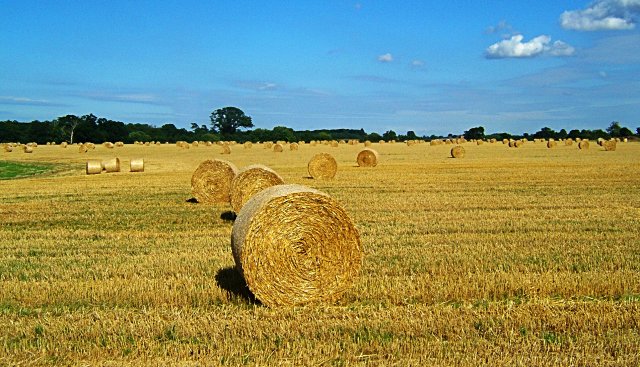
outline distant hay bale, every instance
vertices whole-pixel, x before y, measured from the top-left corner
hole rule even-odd
[[[566,139],[564,142],[566,146],[572,146],[573,144],[573,140],[571,139]]]
[[[339,143],[337,141],[333,140],[330,142],[330,146],[333,147],[338,147],[339,145]]]
[[[103,146],[110,149],[114,148],[115,145],[113,143],[109,142],[105,142],[104,141]]]
[[[4,151],[7,152],[11,152],[13,151],[13,147],[12,146],[7,144],[7,145],[4,146]]]
[[[547,143],[547,148],[555,148],[557,146],[557,142],[553,140],[549,140]]]
[[[107,173],[120,172],[120,161],[118,157],[111,159],[102,161],[102,165]]]
[[[231,182],[238,172],[237,168],[233,163],[223,160],[215,159],[213,160],[207,160],[201,163],[194,172],[191,179],[191,183],[192,193],[198,202],[211,204],[216,203],[230,203]]]
[[[372,145],[371,141],[367,140],[364,142],[364,146],[366,147],[370,147]]]
[[[283,152],[283,146],[281,144],[277,143],[273,146],[273,151],[276,152]]]
[[[299,149],[299,145],[296,143],[291,143],[290,146],[290,150],[293,151],[297,151]]]
[[[587,140],[580,140],[578,144],[578,148],[581,150],[588,150],[589,148],[589,141]]]
[[[508,144],[509,147],[515,147],[515,142],[514,140],[510,140]]]
[[[255,164],[243,168],[236,174],[231,183],[230,196],[230,203],[235,213],[239,213],[242,207],[252,196],[265,189],[272,186],[284,184],[284,181],[281,176],[269,167],[259,164]]]
[[[506,145],[507,144],[511,141],[510,140],[505,138],[505,139],[502,140],[502,143]]]
[[[628,138],[624,138],[623,141],[625,143],[627,143],[628,142]]]
[[[385,140],[379,140],[378,142],[380,145],[385,144]]]
[[[144,172],[144,159],[142,158],[132,158],[130,161],[130,172]]]
[[[476,139],[476,143],[477,145],[481,145],[485,142],[482,140],[478,139],[477,141]]]
[[[374,167],[378,164],[378,160],[379,156],[378,152],[370,148],[366,148],[358,153],[357,158],[357,162],[358,166],[363,167]]]
[[[517,148],[522,147],[520,146],[524,145],[524,141],[520,140],[517,140],[515,141],[513,146]]]
[[[616,149],[617,141],[615,140],[606,140],[608,141],[604,141],[602,146],[604,147],[605,151],[615,151]]]
[[[453,147],[450,152],[452,158],[463,158],[465,155],[465,151],[464,147],[458,145],[454,147]]]
[[[224,144],[222,145],[221,154],[231,154],[231,150],[229,145],[228,144]]]
[[[79,153],[87,153],[89,149],[87,146],[88,145],[83,144],[81,145],[79,145],[78,148]]]
[[[28,145],[24,145],[23,148],[23,152],[26,153],[32,153],[33,151],[33,147]]]
[[[119,141],[115,143],[115,146],[118,147],[124,147],[124,143],[120,141]]]
[[[67,148],[68,143],[67,142],[63,142],[59,145],[63,148]]]
[[[338,202],[324,193],[301,185],[281,185],[268,188],[252,197],[238,214],[232,229],[232,251],[236,267],[243,276],[250,291],[266,306],[278,306],[333,303],[347,291],[359,274],[362,266],[363,250],[359,234],[348,215]]]
[[[315,179],[330,179],[334,178],[337,172],[337,162],[334,157],[327,153],[317,153],[308,163],[308,172],[311,177]]]
[[[103,171],[102,163],[100,160],[88,160],[86,163],[86,174],[89,175],[95,174],[99,174]]]
[[[251,149],[253,144],[251,143],[253,142],[248,141],[244,143],[243,146],[246,149]]]

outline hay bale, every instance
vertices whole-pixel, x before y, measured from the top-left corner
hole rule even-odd
[[[244,143],[243,146],[246,149],[251,149],[253,144],[251,143],[253,142],[248,141]]]
[[[364,146],[367,147],[373,146],[372,145],[371,141],[367,140],[364,142]]]
[[[480,140],[476,140],[476,144],[478,145],[482,145],[484,142],[485,141],[478,139]]]
[[[578,148],[581,150],[588,150],[589,148],[589,141],[587,140],[580,140],[578,144]]]
[[[524,143],[524,141],[518,140],[514,142],[514,147],[518,148],[522,146]]]
[[[222,145],[221,155],[222,154],[231,154],[231,150],[229,145],[227,144],[226,144]]]
[[[557,142],[553,140],[549,140],[547,143],[547,148],[555,148],[557,146]]]
[[[299,147],[298,143],[291,143],[290,146],[290,150],[292,151],[296,151],[300,148]]]
[[[308,163],[308,172],[311,177],[315,179],[331,179],[335,177],[337,170],[337,162],[334,157],[327,153],[317,153]]]
[[[273,151],[276,152],[283,152],[283,146],[281,144],[277,143],[273,146]]]
[[[59,145],[63,148],[67,148],[68,143],[67,142],[63,142]]]
[[[32,153],[33,151],[33,147],[29,145],[23,145],[22,148],[24,153]]]
[[[144,172],[144,159],[142,158],[132,158],[130,161],[130,172]]]
[[[604,147],[605,151],[615,151],[616,149],[617,141],[615,140],[606,140],[608,141],[604,141],[602,145]]]
[[[104,141],[103,146],[110,149],[112,149],[116,146],[113,143],[109,142],[105,142]]]
[[[118,157],[111,159],[102,161],[102,165],[107,173],[118,172],[120,172],[120,161]]]
[[[238,172],[237,168],[233,163],[223,160],[215,159],[213,160],[207,160],[201,163],[193,173],[191,180],[192,193],[197,200],[202,203],[230,203],[231,182]]]
[[[79,145],[78,148],[79,153],[87,153],[89,149],[88,148],[85,144],[81,144],[83,145]]]
[[[103,169],[102,162],[99,160],[88,160],[86,163],[86,174],[89,175],[95,174],[99,174],[101,173]]]
[[[12,152],[13,148],[12,146],[7,144],[7,145],[4,146],[4,151],[7,152]]]
[[[230,197],[230,202],[235,213],[239,213],[244,204],[254,195],[263,190],[272,186],[284,184],[282,177],[269,167],[257,164],[248,166],[241,169],[231,182]]]
[[[120,141],[119,141],[115,143],[115,146],[118,147],[124,147],[124,143]]]
[[[452,158],[463,158],[465,155],[465,149],[461,146],[458,145],[458,146],[453,147],[450,152]]]
[[[363,251],[358,232],[350,218],[339,203],[324,193],[301,185],[279,185],[267,189],[252,197],[242,209],[235,220],[232,231],[232,252],[236,265],[252,293],[266,306],[280,306],[331,303],[338,299],[351,285],[359,273],[362,265]]]
[[[357,158],[357,162],[358,166],[363,167],[374,167],[377,165],[379,156],[378,152],[370,148],[366,148],[358,153]]]

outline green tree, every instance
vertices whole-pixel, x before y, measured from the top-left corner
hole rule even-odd
[[[419,139],[414,131],[407,131],[406,138],[409,140],[414,140]]]
[[[218,109],[212,112],[210,116],[211,124],[214,132],[218,131],[223,135],[230,135],[236,133],[241,128],[250,128],[254,126],[251,117],[245,115],[245,114],[241,109],[234,107],[223,107],[225,108]]]
[[[377,142],[381,140],[382,140],[382,136],[379,134],[375,132],[373,132],[367,135],[367,140],[368,140],[372,142]]]
[[[486,138],[485,137],[485,131],[484,127],[480,126],[476,127],[475,127],[468,129],[470,130],[465,131],[463,135],[465,139],[469,140],[474,139],[478,140]]]
[[[556,132],[552,129],[548,127],[543,127],[543,128],[534,134],[534,138],[543,139],[557,138],[556,137]]]
[[[271,139],[269,140],[279,141],[283,141],[292,142],[296,140],[296,137],[293,129],[287,127],[281,126],[277,126],[275,127],[274,127],[271,134]]]
[[[388,130],[390,131],[386,131],[382,136],[383,139],[387,141],[394,140],[398,139],[397,138],[397,133],[392,130]]]
[[[622,128],[621,127],[619,122],[615,121],[614,120],[606,130],[608,134],[612,137],[620,137],[621,135],[620,133]]]
[[[73,144],[75,130],[82,121],[78,116],[72,115],[65,115],[67,116],[57,117],[57,124],[65,133],[69,135],[69,144]]]

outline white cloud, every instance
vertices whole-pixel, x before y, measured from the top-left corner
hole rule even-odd
[[[393,61],[393,57],[392,54],[388,53],[381,55],[377,58],[379,62],[388,63]]]
[[[417,69],[423,68],[425,65],[424,61],[416,59],[417,60],[413,60],[410,65],[411,65],[412,68]]]
[[[637,20],[640,15],[640,0],[596,0],[589,5],[586,9],[566,11],[562,13],[560,20],[563,28],[584,31],[611,30],[627,30],[635,28]]]
[[[492,45],[487,48],[485,54],[486,58],[525,58],[539,56],[543,54],[548,54],[552,56],[569,56],[574,54],[575,50],[573,47],[561,41],[556,41],[551,44],[551,37],[545,35],[541,35],[523,43],[524,36],[520,35],[515,35],[508,39],[503,40]]]

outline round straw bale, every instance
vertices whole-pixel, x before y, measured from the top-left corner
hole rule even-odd
[[[478,139],[477,141],[476,139],[476,143],[477,145],[481,145],[485,142],[482,140]]]
[[[68,143],[67,142],[63,142],[59,145],[63,148],[67,148]]]
[[[357,162],[358,166],[363,167],[374,167],[377,165],[379,156],[378,152],[370,148],[366,148],[358,153],[357,158]]]
[[[144,159],[142,158],[132,158],[130,161],[130,172],[144,172]]]
[[[7,152],[12,152],[13,148],[11,145],[5,145],[4,147],[4,151]]]
[[[118,172],[120,172],[120,161],[118,157],[112,159],[103,161],[102,162],[104,169],[107,173]]]
[[[340,297],[351,285],[359,273],[362,265],[363,251],[358,232],[348,215],[339,203],[324,193],[301,185],[280,185],[265,189],[251,198],[238,214],[232,229],[232,251],[236,265],[252,293],[266,306],[279,306],[332,303]]]
[[[245,149],[251,149],[253,144],[251,143],[253,142],[248,141],[243,144],[243,145]]]
[[[197,201],[203,203],[230,203],[231,182],[238,172],[237,168],[233,163],[223,160],[215,159],[202,162],[194,172],[191,179],[192,192]]]
[[[111,149],[114,148],[115,145],[113,143],[109,142],[104,142],[103,145],[107,148]]]
[[[88,160],[86,163],[86,174],[88,175],[95,174],[99,174],[101,173],[103,168],[102,166],[102,162],[99,160]]]
[[[364,146],[366,147],[370,147],[372,145],[371,141],[367,140],[364,142]]]
[[[264,144],[264,148],[267,149],[271,149],[273,147],[273,143],[271,142],[265,142]]]
[[[291,143],[290,146],[290,150],[292,151],[296,151],[300,148],[299,147],[298,143]]]
[[[588,150],[589,148],[589,141],[587,140],[581,140],[578,144],[578,148],[581,150]]]
[[[277,143],[274,145],[273,146],[273,151],[276,152],[283,152],[283,146],[281,144]]]
[[[229,145],[227,144],[223,144],[222,147],[221,154],[231,154],[231,150]]]
[[[309,161],[308,166],[308,172],[311,177],[315,179],[331,179],[335,177],[337,170],[337,162],[334,157],[327,153],[318,153]]]
[[[87,153],[89,149],[88,148],[85,144],[81,144],[83,145],[79,145],[78,148],[79,153]]]
[[[257,164],[245,167],[238,172],[233,179],[231,183],[230,196],[230,203],[235,213],[239,213],[244,204],[254,195],[263,190],[272,186],[284,184],[282,177],[270,168],[266,166]]]
[[[524,143],[525,142],[521,140],[517,140],[515,141],[513,146],[517,148],[521,147]]]
[[[33,147],[28,145],[24,145],[23,148],[24,153],[32,153],[33,151]]]
[[[566,139],[564,142],[566,146],[572,146],[573,144],[573,140],[571,139]]]
[[[549,140],[547,143],[547,148],[553,148],[557,146],[557,142],[553,140]]]
[[[115,146],[118,147],[124,147],[124,143],[121,141],[119,141],[115,143]]]
[[[616,140],[606,140],[608,141],[604,141],[602,145],[604,147],[605,151],[615,151],[617,143]]]
[[[453,147],[450,152],[452,158],[463,158],[465,154],[465,150],[464,147],[458,145],[458,146]]]

